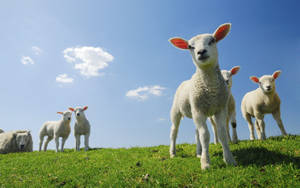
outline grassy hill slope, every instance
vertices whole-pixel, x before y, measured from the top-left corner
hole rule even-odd
[[[211,169],[203,172],[200,167],[200,160],[195,157],[195,145],[185,144],[177,145],[177,157],[173,159],[169,159],[168,146],[161,146],[140,148],[120,149],[97,149],[86,152],[82,151],[67,150],[63,153],[55,153],[54,151],[25,153],[20,153],[0,155],[0,187],[57,187],[61,186],[68,187],[174,187],[259,187],[300,187],[300,136],[289,136],[285,137],[276,137],[270,138],[265,141],[242,141],[238,144],[230,146],[233,153],[238,163],[236,167],[230,166],[226,166],[222,159],[222,146],[210,144]]]

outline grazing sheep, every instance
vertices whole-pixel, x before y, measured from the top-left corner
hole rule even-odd
[[[4,132],[1,128],[0,131],[0,133],[3,133]]]
[[[171,116],[172,126],[170,136],[170,156],[174,157],[176,153],[176,141],[180,120],[185,116],[189,118],[192,118],[197,128],[196,135],[199,134],[201,146],[198,143],[197,150],[197,155],[201,155],[201,168],[206,169],[210,167],[209,150],[209,140],[210,135],[206,123],[207,117],[212,117],[216,123],[218,136],[223,148],[224,161],[228,164],[236,165],[236,163],[229,148],[226,130],[227,105],[230,94],[229,90],[221,73],[218,62],[218,53],[216,43],[223,39],[229,32],[231,25],[229,24],[223,24],[212,34],[201,34],[194,37],[188,41],[180,38],[173,38],[169,41],[178,48],[189,50],[191,53],[193,61],[196,67],[196,71],[190,80],[182,82],[178,88],[175,94],[170,116]]]
[[[231,92],[232,82],[232,76],[236,74],[239,71],[240,67],[238,66],[234,67],[229,71],[225,70],[223,70],[221,72],[223,77],[229,89],[230,94],[228,104],[228,112],[226,122],[226,130],[228,138],[228,140],[230,140],[231,142],[231,139],[229,131],[229,120],[231,123],[232,127],[232,143],[237,143],[238,141],[238,139],[236,129],[236,118],[235,101],[233,96]],[[215,123],[211,117],[210,120],[213,126],[214,136],[214,143],[217,144],[218,142],[217,132],[217,128]]]
[[[10,131],[12,132],[8,132],[2,133],[0,135],[0,153],[4,154],[8,153],[17,152],[32,152],[33,150],[33,146],[32,137],[30,131]]]
[[[64,146],[65,142],[69,135],[71,131],[70,123],[71,121],[72,112],[68,111],[64,111],[66,112],[56,112],[59,114],[63,115],[62,119],[57,121],[49,121],[44,123],[40,131],[40,136],[39,151],[41,151],[42,143],[43,145],[43,140],[45,136],[49,136],[48,137],[44,145],[44,151],[48,150],[47,149],[48,143],[54,138],[56,145],[56,152],[60,151],[59,150],[59,137],[62,137],[61,152],[65,151],[64,150]]]
[[[242,114],[244,118],[248,123],[249,128],[250,132],[250,141],[255,139],[254,133],[254,129],[251,117],[255,117],[255,126],[258,138],[262,140],[266,139],[265,131],[264,114],[272,113],[273,117],[276,121],[281,131],[282,135],[287,135],[282,122],[280,112],[280,99],[275,89],[275,81],[278,77],[282,71],[276,71],[271,75],[265,75],[259,78],[255,76],[251,76],[250,79],[255,83],[259,83],[259,88],[250,92],[246,93],[242,100],[241,107]]]
[[[84,111],[88,109],[88,106],[86,106],[82,108],[81,107],[71,108],[68,109],[72,111],[75,113],[76,119],[75,125],[74,128],[74,134],[76,141],[76,150],[79,151],[80,151],[80,136],[83,135],[84,135],[85,142],[85,150],[86,152],[89,148],[89,144],[90,128],[90,124],[85,115]]]

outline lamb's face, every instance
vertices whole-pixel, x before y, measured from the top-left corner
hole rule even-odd
[[[74,108],[76,109],[70,108],[68,109],[72,111],[76,114],[75,115],[76,119],[79,120],[83,118],[85,118],[85,116],[84,111],[88,109],[88,106],[84,106],[83,108],[79,107]]]
[[[275,90],[275,80],[277,79],[281,72],[280,70],[273,72],[273,75],[265,75],[259,78],[255,76],[251,76],[250,79],[254,82],[259,84],[259,86],[265,94],[273,93]]]
[[[229,89],[232,87],[232,77],[231,72],[226,70],[222,70],[221,72],[224,79]]]
[[[275,89],[275,78],[274,80],[273,76],[269,75],[264,75],[266,76],[262,76],[259,80],[259,85],[261,89],[262,89],[264,93],[272,93]]]
[[[30,136],[30,132],[26,132],[22,133],[17,133],[16,139],[17,145],[19,150],[22,151],[26,148],[24,147],[29,144],[31,135]]]
[[[77,107],[77,109],[76,107],[74,111],[76,119],[79,119],[85,117],[84,110],[83,108]]]
[[[176,47],[180,49],[188,50],[191,52],[194,64],[199,68],[203,69],[204,68],[213,66],[217,64],[218,55],[216,43],[223,39],[229,32],[230,30],[231,24],[227,23],[219,26],[213,34],[201,34],[194,37],[188,41],[178,37],[175,37],[168,40]]]
[[[202,34],[197,36],[196,36],[191,39],[188,41],[189,45],[189,49],[192,55],[194,62],[195,63],[197,67],[202,68],[208,66],[214,66],[217,62],[218,54],[216,44],[216,40],[213,36],[212,34]]]
[[[71,120],[72,112],[68,111],[66,111],[63,113],[63,117],[64,121],[69,121],[70,123]]]

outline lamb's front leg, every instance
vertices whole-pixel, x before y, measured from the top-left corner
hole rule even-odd
[[[199,134],[199,132],[197,128],[196,127],[195,133],[196,147],[196,154],[197,158],[201,158],[201,154],[202,150],[201,145]]]
[[[225,110],[224,110],[219,113],[213,116],[214,121],[216,122],[219,139],[220,142],[222,146],[223,150],[223,156],[225,163],[229,164],[230,165],[236,165],[236,162],[231,152],[229,147],[227,135],[225,125],[226,127],[226,114],[227,114]]]
[[[59,152],[59,137],[55,136],[54,137],[56,145],[56,152]]]
[[[170,151],[170,156],[171,158],[175,157],[176,153],[176,140],[178,132],[178,130],[181,118],[182,117],[180,113],[176,113],[176,114],[171,113],[171,117],[172,125],[170,133],[170,148],[169,153]]]
[[[85,151],[88,151],[89,147],[89,134],[87,134],[83,137],[85,137]]]
[[[65,151],[64,150],[64,145],[67,138],[62,138],[61,152]]]
[[[193,120],[195,124],[199,134],[201,146],[202,146],[201,161],[201,168],[203,169],[207,169],[210,167],[209,148],[210,135],[207,126],[206,121],[207,117],[205,115],[198,111],[193,111]]]
[[[282,135],[287,135],[286,131],[285,130],[281,119],[280,110],[278,110],[272,113],[273,117],[276,121],[278,125],[279,129],[280,128]]]
[[[80,151],[80,135],[78,134],[75,135],[76,145],[76,151]]]

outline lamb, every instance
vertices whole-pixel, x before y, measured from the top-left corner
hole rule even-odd
[[[227,105],[230,94],[229,90],[221,73],[218,62],[218,53],[216,43],[223,39],[230,31],[231,24],[227,23],[218,27],[216,31],[212,34],[201,34],[194,37],[187,41],[180,38],[171,38],[169,41],[177,48],[188,50],[191,52],[193,62],[196,67],[196,71],[190,80],[182,82],[175,93],[170,115],[172,123],[170,135],[170,157],[173,158],[176,153],[176,140],[181,119],[184,117],[192,118],[197,128],[196,135],[199,134],[200,138],[197,148],[197,155],[201,155],[201,169],[208,169],[210,166],[209,151],[209,145],[210,135],[206,123],[207,117],[212,117],[216,125],[219,139],[223,148],[223,152],[224,160],[227,164],[236,165],[236,162],[229,148],[226,130]]]
[[[32,152],[33,150],[33,146],[32,137],[30,131],[23,130],[19,130],[19,131],[4,132],[0,134],[0,153],[4,154],[8,153],[17,152]]]
[[[0,134],[4,132],[1,128],[0,130]]]
[[[80,151],[80,136],[83,135],[84,135],[85,142],[85,150],[86,152],[89,148],[89,144],[90,128],[90,124],[85,115],[84,111],[88,109],[88,106],[84,106],[83,108],[79,107],[73,108],[69,108],[69,110],[73,111],[75,114],[76,120],[74,128],[74,133],[76,141],[76,150],[79,151]]]
[[[255,140],[254,131],[254,127],[252,122],[251,117],[255,117],[256,121],[255,122],[255,126],[258,138],[258,139],[262,140],[266,139],[265,130],[264,115],[267,114],[272,113],[273,117],[276,121],[281,131],[282,135],[287,135],[285,130],[281,119],[280,104],[280,99],[275,89],[275,81],[282,71],[278,70],[271,75],[265,75],[259,78],[255,76],[251,76],[250,79],[255,83],[259,83],[259,88],[250,92],[246,93],[242,100],[241,107],[242,114],[244,118],[248,123],[249,128],[250,132],[250,140]]]
[[[71,131],[70,123],[71,121],[72,112],[68,111],[64,111],[66,112],[56,112],[59,114],[63,115],[62,119],[61,119],[57,121],[49,121],[44,123],[40,131],[39,136],[40,136],[39,151],[41,151],[41,149],[43,142],[45,136],[49,136],[48,137],[44,145],[44,151],[47,151],[47,147],[49,142],[54,138],[56,145],[56,152],[60,151],[59,150],[59,137],[62,137],[61,152],[65,151],[64,150],[64,146],[65,142],[69,135]]]
[[[229,140],[231,141],[231,139],[229,131],[229,121],[231,122],[232,128],[232,143],[237,143],[238,141],[238,139],[236,129],[236,118],[235,101],[233,96],[231,92],[232,82],[232,76],[236,74],[239,71],[240,67],[238,66],[234,67],[229,71],[225,70],[223,70],[221,72],[223,77],[229,89],[230,94],[229,98],[228,107],[228,112],[226,122],[226,132]],[[211,117],[210,119],[212,126],[213,124],[214,138],[214,143],[216,144],[218,143],[217,132],[217,128],[215,123]]]

